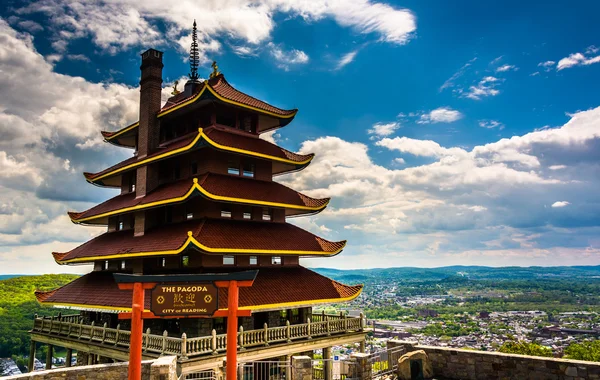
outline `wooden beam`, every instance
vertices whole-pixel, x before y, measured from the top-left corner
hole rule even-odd
[[[197,318],[203,318],[208,319],[212,318],[227,317],[229,312],[226,310],[217,310],[213,315],[207,316],[196,315],[168,316],[157,316],[151,312],[142,312],[142,319],[180,319],[184,318],[188,319]],[[238,310],[237,317],[250,317],[252,314],[252,310]],[[118,320],[129,320],[132,316],[131,312],[118,313]]]

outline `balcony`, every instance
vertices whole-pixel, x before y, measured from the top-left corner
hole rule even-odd
[[[363,331],[365,326],[364,317],[355,318],[336,315],[312,314],[307,323],[293,324],[286,322],[286,326],[270,327],[265,324],[263,329],[244,331],[241,326],[238,332],[238,343],[239,357],[245,357],[249,360],[294,354],[298,352],[352,342],[359,342],[365,339]],[[128,360],[130,337],[130,331],[116,328],[91,324],[84,324],[81,316],[77,314],[52,317],[35,317],[33,329],[29,332],[33,341],[49,344],[96,354],[118,360]],[[178,337],[168,336],[167,331],[160,335],[152,334],[148,328],[143,337],[143,357],[149,359],[165,355],[176,355],[180,363],[198,362],[208,358],[214,363],[216,357],[226,355],[226,334],[217,334],[214,329],[210,336],[193,337],[188,338],[185,333]]]

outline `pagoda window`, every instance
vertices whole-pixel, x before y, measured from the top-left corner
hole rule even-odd
[[[160,259],[160,267],[165,268],[166,266],[166,259],[167,258],[163,257],[161,258]]]
[[[243,219],[245,219],[250,220],[252,217],[252,213],[250,208],[246,209],[244,209],[243,214]]]
[[[239,177],[240,173],[239,162],[235,161],[228,161],[228,166],[227,173],[233,175],[238,175]]]
[[[221,217],[226,218],[230,218],[232,217],[232,213],[231,210],[226,209],[222,209],[224,210],[221,210]]]
[[[188,267],[189,265],[189,256],[185,255],[181,257],[181,267]]]
[[[253,132],[252,117],[249,115],[242,117],[241,127],[244,131],[249,132]]]
[[[282,260],[281,256],[272,256],[271,259],[271,264],[274,265],[280,265],[282,264]]]
[[[249,259],[249,265],[258,265],[258,257],[256,256],[250,256]]]
[[[118,220],[117,223],[117,228],[116,226],[117,231],[120,231],[124,229],[124,222],[122,220]]]
[[[254,177],[255,168],[253,163],[249,163],[245,162],[243,166],[243,172],[242,172],[244,177]]]
[[[272,214],[271,209],[267,208],[265,208],[263,209],[262,220],[265,221],[271,221],[272,219]]]
[[[223,258],[223,265],[235,265],[235,256],[229,255],[224,255]]]
[[[120,268],[121,270],[125,270],[126,268],[126,261],[124,260],[122,260],[120,264]]]
[[[106,260],[104,262],[104,270],[108,270],[109,268],[109,262],[110,261]]]
[[[198,173],[198,163],[195,161],[191,163],[190,167],[190,171],[192,175],[194,175]]]
[[[186,220],[194,219],[193,218],[193,214],[192,212],[188,212],[186,215]]]
[[[135,174],[129,177],[129,192],[135,192],[136,186],[136,178],[137,178]]]

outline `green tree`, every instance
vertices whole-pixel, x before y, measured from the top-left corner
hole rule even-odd
[[[580,343],[573,343],[568,346],[565,350],[565,358],[578,360],[593,361],[600,362],[600,340],[594,340],[592,341],[587,341]]]
[[[507,341],[500,347],[498,351],[504,353],[508,353],[526,355],[533,356],[552,357],[553,355],[552,349],[535,343],[530,343],[522,341]]]

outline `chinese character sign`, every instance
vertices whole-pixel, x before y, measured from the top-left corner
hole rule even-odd
[[[152,290],[151,297],[151,311],[158,316],[178,316],[201,315],[212,315],[218,308],[218,289],[213,283],[191,284],[184,283],[184,284],[169,283],[167,284],[159,284]]]

